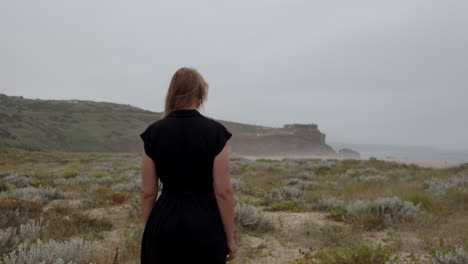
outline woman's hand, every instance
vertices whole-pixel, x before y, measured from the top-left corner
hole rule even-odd
[[[235,258],[236,256],[237,251],[237,247],[235,242],[234,239],[229,239],[227,243],[229,251],[229,253],[227,257],[226,256],[226,261],[229,261]]]

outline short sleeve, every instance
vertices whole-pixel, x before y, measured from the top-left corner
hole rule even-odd
[[[147,155],[153,159],[153,145],[154,143],[152,139],[151,140],[151,135],[152,131],[151,126],[149,126],[140,134],[140,137],[143,141],[144,151]]]
[[[223,149],[226,144],[227,141],[231,138],[232,134],[231,132],[226,129],[226,127],[221,124],[220,124],[218,128],[216,143],[215,152],[215,156],[219,154]]]

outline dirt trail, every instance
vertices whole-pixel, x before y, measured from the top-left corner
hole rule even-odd
[[[134,229],[138,226],[137,223],[132,222],[128,221],[128,213],[130,205],[128,204],[123,204],[114,206],[102,208],[95,208],[84,211],[83,213],[93,218],[101,219],[104,218],[108,219],[113,225],[112,230],[102,232],[102,234],[105,238],[106,241],[114,243],[119,244],[124,231]]]
[[[293,231],[301,227],[301,225],[307,222],[321,226],[325,225],[330,223],[325,214],[320,212],[262,212],[280,232],[276,234],[269,234],[257,236],[247,234],[242,237],[243,250],[250,250],[255,252],[249,252],[252,257],[248,263],[286,264],[290,264],[294,263],[294,259],[302,257],[300,250],[307,251],[307,247],[304,245],[282,239],[283,235]]]
[[[243,242],[249,248],[255,248],[259,247],[263,249],[257,253],[251,263],[287,264],[294,264],[294,259],[302,257],[300,250],[304,252],[309,250],[306,246],[299,243],[295,243],[281,237],[294,232],[301,228],[304,223],[321,227],[331,224],[346,227],[347,225],[343,223],[334,221],[327,218],[325,212],[262,212],[266,217],[271,220],[277,229],[281,230],[279,235],[274,235],[270,234],[260,236],[244,235]],[[373,244],[381,243],[387,246],[391,240],[388,230],[365,233],[364,238]],[[403,262],[410,259],[412,254],[418,257],[422,263],[430,263],[429,256],[423,252],[418,253],[400,252]],[[404,239],[418,240],[413,234],[406,234]],[[418,241],[413,242],[417,243]]]
[[[104,239],[100,245],[103,250],[105,255],[107,252],[106,262],[113,263],[109,261],[114,258],[113,257],[115,253],[116,247],[118,247],[120,256],[125,247],[124,240],[124,235],[126,231],[129,234],[138,229],[139,223],[128,220],[128,212],[131,205],[127,204],[123,204],[102,208],[97,208],[89,209],[83,212],[85,214],[93,218],[101,219],[105,218],[110,221],[113,225],[112,230],[100,232]],[[130,263],[137,263],[136,261]],[[124,263],[119,261],[118,263]]]

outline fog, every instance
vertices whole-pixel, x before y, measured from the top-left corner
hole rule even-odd
[[[389,144],[427,146],[445,148],[468,148],[468,28],[468,1],[233,1],[229,2],[213,1],[0,1],[0,92],[9,95],[20,95],[27,98],[96,100],[129,104],[153,111],[162,111],[167,87],[174,71],[183,66],[195,67],[203,74],[210,86],[208,99],[202,113],[219,119],[265,126],[281,126],[288,123],[316,123],[329,140],[357,144]]]

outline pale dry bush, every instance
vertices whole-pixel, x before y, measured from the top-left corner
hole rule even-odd
[[[117,191],[130,193],[139,191],[141,183],[141,179],[138,179],[133,182],[127,183],[119,183],[110,187],[111,191]]]
[[[242,227],[249,230],[263,232],[267,232],[272,230],[273,226],[271,222],[260,212],[258,208],[250,204],[244,203],[236,203],[235,210],[235,222]]]
[[[27,201],[33,199],[40,202],[57,199],[65,198],[65,193],[55,188],[48,187],[46,188],[39,188],[31,187],[32,186],[24,188],[10,190],[7,192],[1,194],[4,195],[12,195],[17,197],[22,200]]]
[[[106,163],[100,162],[99,165],[97,165],[93,166],[93,170],[96,171],[106,172],[111,174],[115,172],[116,170],[115,166],[111,163]]]
[[[52,178],[52,183],[56,185],[65,185],[67,186],[72,185],[72,179],[64,178],[54,178],[53,180]]]
[[[414,217],[419,213],[420,209],[420,204],[416,205],[410,202],[401,200],[398,196],[391,197],[380,197],[372,201],[361,200],[357,200],[350,203],[348,205],[346,208],[348,213],[354,215],[365,213],[371,213],[371,214],[383,217],[390,223],[397,221],[400,222],[405,221]]]
[[[95,184],[90,185],[88,189],[87,190],[88,193],[94,193],[102,186],[99,184],[93,183]]]
[[[7,253],[3,251],[8,251],[13,249],[14,248],[15,248],[18,243],[18,238],[16,234],[16,227],[9,227],[4,230],[0,230],[0,253]]]
[[[304,170],[299,173],[298,173],[296,177],[303,180],[312,180],[316,178],[316,173],[315,175],[314,171],[310,170]]]
[[[333,197],[329,197],[327,198],[322,198],[320,199],[312,205],[313,208],[317,210],[322,210],[324,211],[336,208],[342,208],[345,206],[345,202],[341,200],[337,199]]]
[[[120,172],[119,178],[125,180],[133,180],[140,177],[140,172],[139,170],[129,169],[130,170],[126,170],[121,173]]]
[[[247,187],[244,182],[240,179],[231,177],[230,182],[231,180],[231,184],[235,192],[245,192],[247,191]]]
[[[115,181],[115,179],[109,176],[104,176],[106,177],[100,177],[94,178],[93,182],[101,184],[108,183]]]
[[[455,245],[455,249],[453,251],[445,252],[440,251],[436,251],[435,255],[431,259],[431,263],[434,264],[467,264],[468,262],[468,253],[464,250],[462,245]]]
[[[7,254],[3,254],[4,262],[6,264],[18,264],[41,263],[86,263],[87,259],[93,248],[99,243],[97,240],[93,241],[87,241],[82,238],[72,238],[70,241],[58,242],[54,240],[49,240],[49,242],[44,242],[39,239],[32,243],[23,243],[19,244],[18,248]]]
[[[458,191],[467,192],[468,190],[468,176],[464,175],[459,175],[461,176],[454,176],[450,178],[450,182],[449,185],[454,189]]]
[[[354,168],[348,169],[345,173],[340,175],[341,178],[347,178],[365,175],[375,174],[379,174],[380,172],[379,170],[373,167],[367,167],[365,168]]]
[[[237,223],[238,223],[243,227],[247,227],[256,224],[259,220],[259,210],[254,206],[249,204],[241,203],[237,203],[235,209],[235,219]]]
[[[6,184],[12,184],[16,186],[17,187],[21,188],[29,186],[30,184],[33,180],[32,178],[26,176],[20,175],[16,172],[12,173],[8,176],[1,178],[0,177],[0,182]]]
[[[236,159],[230,161],[230,173],[236,175],[238,175],[244,172],[248,166],[252,164],[254,161],[246,159]]]
[[[448,182],[436,177],[432,177],[431,179],[427,180],[424,181],[424,187],[426,191],[431,193],[434,195],[442,195],[446,194],[449,190],[454,190],[464,192],[468,192],[468,176],[462,175],[464,176],[454,176],[449,179]]]
[[[249,170],[244,173],[244,174],[249,177],[256,177],[260,175],[260,173],[258,171],[254,170]]]
[[[29,223],[23,224],[20,225],[19,230],[19,237],[25,240],[34,240],[38,239],[42,231],[48,227],[49,221],[44,222],[43,218],[42,219],[41,217],[39,221],[33,220]]]
[[[46,229],[49,223],[49,221],[44,222],[42,216],[39,221],[33,220],[28,223],[20,225],[19,228],[15,227],[9,227],[4,231],[0,230],[0,253],[2,254],[7,253],[12,250],[16,248],[20,243],[27,243],[35,240],[39,238],[42,231]]]
[[[285,158],[281,160],[282,161],[276,163],[277,170],[278,169],[286,170],[290,169],[295,168],[301,164],[301,161],[297,159],[293,159]]]
[[[307,170],[311,170],[315,169],[316,165],[319,162],[316,160],[306,160],[303,164],[303,168]]]
[[[357,182],[372,183],[379,183],[384,182],[388,180],[388,177],[383,175],[361,175],[356,177],[355,178],[354,176],[353,181]]]
[[[53,179],[53,183],[59,185],[65,185],[70,186],[74,185],[85,184],[89,183],[94,182],[95,178],[90,176],[79,176],[81,177],[67,178],[59,178]]]
[[[383,172],[384,175],[390,177],[400,177],[400,179],[405,180],[409,180],[414,179],[414,175],[410,174],[409,174],[407,170],[403,169],[399,168],[401,169],[393,169]]]
[[[426,191],[434,195],[442,195],[446,193],[449,189],[450,188],[449,184],[442,180],[438,178],[434,177],[430,178],[432,179],[426,180],[424,182],[424,186]]]
[[[305,200],[305,194],[303,190],[293,187],[285,186],[287,187],[283,187],[275,188],[270,190],[264,194],[264,199],[267,203],[274,202],[284,201],[301,202]]]
[[[316,160],[318,161],[311,162],[306,164],[306,168],[313,171],[315,170],[322,169],[330,169],[337,165],[338,163],[337,161],[333,160]]]
[[[141,216],[142,214],[140,199],[137,197],[131,197],[128,202],[129,206],[128,214],[130,218],[137,218]]]
[[[336,187],[338,184],[338,182],[329,180],[327,180],[323,182],[324,185],[328,185],[332,187]]]
[[[310,187],[311,186],[315,187],[319,186],[319,183],[315,182],[316,181],[305,180],[298,178],[287,178],[281,181],[282,184],[290,185],[294,185],[298,187],[303,190],[304,190]]]

